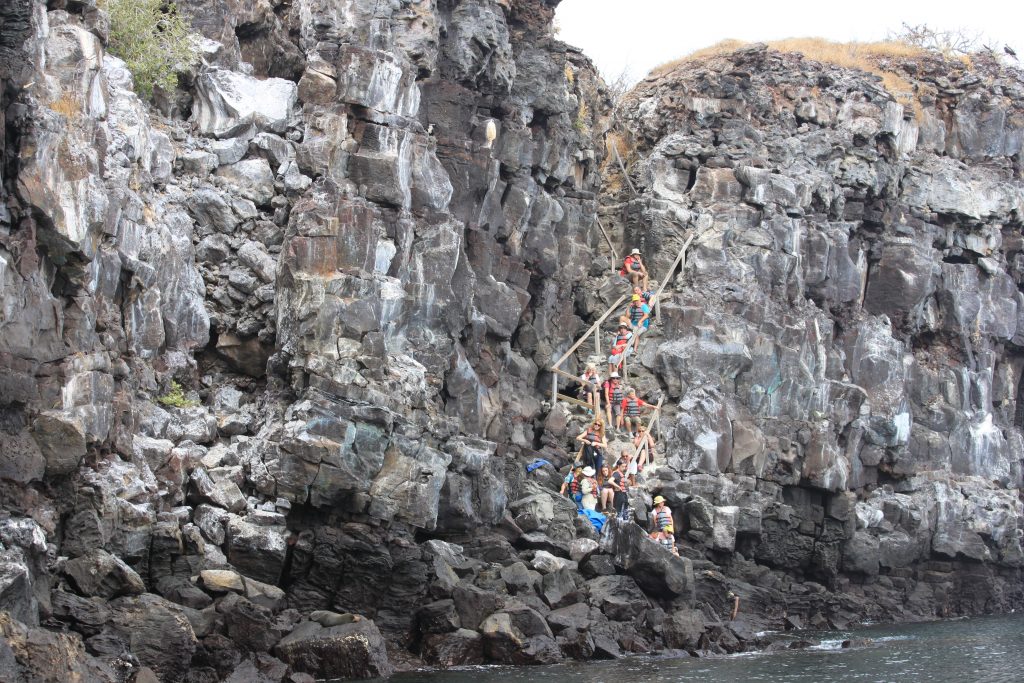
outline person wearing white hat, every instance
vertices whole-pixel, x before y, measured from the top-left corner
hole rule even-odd
[[[659,495],[653,499],[654,509],[651,516],[653,530],[650,532],[650,537],[674,554],[679,555],[678,551],[676,547],[674,529],[674,523],[671,510],[665,503],[665,498]]]
[[[642,283],[643,290],[648,289],[649,276],[646,268],[643,262],[639,249],[634,248],[631,252],[624,260],[622,269],[618,272],[624,277],[627,277],[632,285],[635,286]]]
[[[581,492],[583,494],[580,502],[582,509],[592,510],[596,509],[597,503],[598,484],[594,477],[596,473],[593,467],[588,466],[583,468],[582,473],[583,477],[580,483]]]
[[[609,428],[620,430],[622,426],[622,420],[621,415],[622,409],[621,402],[625,395],[625,390],[618,372],[612,371],[608,380],[603,384],[605,402],[607,414],[607,424]]]

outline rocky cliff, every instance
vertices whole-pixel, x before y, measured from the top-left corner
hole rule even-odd
[[[1020,605],[1022,456],[1021,349],[1024,333],[1021,259],[1024,194],[1021,172],[1024,78],[986,58],[970,65],[929,55],[876,61],[875,69],[912,86],[912,97],[890,93],[878,76],[755,46],[737,52],[686,61],[642,82],[618,109],[618,129],[632,155],[629,170],[635,194],[619,181],[618,203],[608,209],[630,244],[640,244],[664,270],[686,234],[697,235],[684,272],[672,281],[673,297],[662,304],[661,343],[646,345],[641,362],[678,408],[663,433],[669,461],[650,488],[668,498],[700,555],[750,584],[741,595],[824,624],[860,619],[922,618],[1008,609]]]
[[[693,63],[642,84],[614,112],[588,60],[550,35],[555,0],[179,0],[199,39],[201,62],[180,72],[178,89],[140,101],[124,63],[107,52],[108,15],[93,2],[14,0],[0,8],[0,612],[0,663],[19,680],[272,681],[383,675],[406,664],[534,663],[676,649],[742,649],[761,628],[995,611],[1019,605],[1021,436],[1017,405],[1024,309],[1021,294],[1021,83],[992,63],[956,68],[928,57],[892,65],[918,86],[917,107],[904,109],[872,76],[757,48]],[[645,249],[656,277],[665,273],[687,233],[698,236],[632,376],[643,394],[667,396],[658,467],[633,497],[641,522],[654,492],[670,499],[685,557],[672,556],[630,523],[611,524],[600,537],[555,490],[580,416],[544,401],[548,367],[619,293],[596,218],[601,211],[618,245]],[[607,127],[625,139],[626,183],[603,162]],[[726,625],[728,590],[740,594],[745,619]],[[526,474],[538,453],[552,463]]]

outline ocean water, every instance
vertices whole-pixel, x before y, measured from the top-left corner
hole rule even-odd
[[[443,671],[399,674],[390,679],[391,683],[506,683],[549,681],[553,683],[677,683],[690,681],[704,683],[835,683],[851,681],[869,683],[1024,682],[1024,615],[999,616],[914,624],[875,626],[840,632],[806,632],[799,634],[821,644],[811,648],[768,653],[750,653],[726,657],[672,659],[648,657],[633,657],[611,662],[579,663],[539,667],[474,667]],[[844,650],[841,646],[844,639],[867,639],[867,644]]]

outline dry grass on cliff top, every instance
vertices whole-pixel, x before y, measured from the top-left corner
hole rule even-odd
[[[879,76],[886,90],[901,104],[912,107],[920,115],[920,104],[915,96],[913,85],[899,74],[881,67],[878,60],[884,59],[913,58],[927,54],[926,50],[903,42],[889,41],[866,43],[853,42],[841,43],[811,37],[807,38],[790,38],[766,43],[769,48],[781,52],[797,52],[812,60],[847,68],[858,69]],[[652,70],[650,76],[662,76],[682,65],[713,56],[725,55],[752,44],[731,38],[659,66]]]

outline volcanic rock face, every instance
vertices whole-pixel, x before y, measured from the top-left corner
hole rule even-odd
[[[698,235],[685,268],[662,307],[664,341],[641,357],[679,408],[663,432],[669,461],[654,489],[687,514],[688,537],[701,546],[739,554],[780,572],[772,587],[792,594],[794,579],[810,579],[866,599],[855,608],[881,617],[894,606],[931,616],[1020,601],[1022,440],[1019,394],[1022,296],[1020,292],[1022,86],[1018,76],[983,61],[971,70],[928,57],[883,66],[915,81],[916,106],[897,104],[874,77],[755,47],[730,55],[689,62],[643,82],[618,108],[619,126],[634,147],[631,170],[640,196],[622,196],[620,219],[628,243],[640,245],[662,273],[689,229]],[[959,572],[977,574],[984,562],[984,581],[965,594]]]
[[[202,60],[151,105],[137,98],[126,65],[106,52],[108,17],[94,4],[15,0],[0,7],[0,661],[24,680],[299,680],[382,675],[414,658],[429,664],[540,663],[676,648],[734,651],[760,626],[977,612],[1021,605],[1018,490],[1024,446],[1018,426],[1020,271],[1020,86],[1006,74],[942,76],[926,59],[909,72],[928,92],[915,119],[869,77],[755,49],[642,84],[615,116],[633,143],[633,194],[606,212],[613,236],[648,253],[655,277],[667,270],[689,226],[700,235],[632,374],[642,393],[667,395],[657,473],[632,497],[637,520],[645,521],[649,493],[661,492],[673,505],[684,557],[675,557],[631,522],[609,522],[600,536],[557,491],[561,478],[549,464],[526,472],[539,453],[557,468],[568,464],[574,416],[543,401],[547,368],[618,294],[597,218],[608,102],[588,60],[550,36],[555,0],[336,0],[177,2],[200,35]],[[729,589],[740,595],[747,621],[727,626]]]
[[[260,619],[281,639],[299,619],[283,608],[354,611],[402,647],[413,633],[415,608],[432,600],[432,571],[448,595],[483,570],[455,549],[440,559],[414,535],[477,532],[501,521],[523,478],[514,458],[534,447],[542,406],[534,390],[541,369],[582,323],[569,304],[593,257],[598,161],[587,112],[603,109],[589,61],[550,38],[553,3],[473,1],[178,2],[201,35],[203,64],[182,75],[176,93],[158,93],[156,110],[136,97],[126,66],[104,50],[109,24],[95,3],[5,3],[0,50],[3,203],[0,209],[0,455],[5,523],[23,531],[2,535],[2,607],[29,628],[52,615],[86,642],[60,662],[92,655],[125,675],[143,665],[169,680],[201,680],[289,670],[237,654],[274,646],[245,636]],[[294,671],[362,676],[390,670],[379,642],[364,668],[355,654],[326,668],[310,662],[298,635],[279,648]],[[150,627],[130,628],[148,613],[181,638],[147,640]],[[437,643],[450,659],[481,651],[470,637],[463,648]],[[547,590],[552,599],[576,588],[565,576]],[[561,535],[573,538],[572,516],[562,506]],[[241,577],[225,584],[208,572],[234,571]]]

